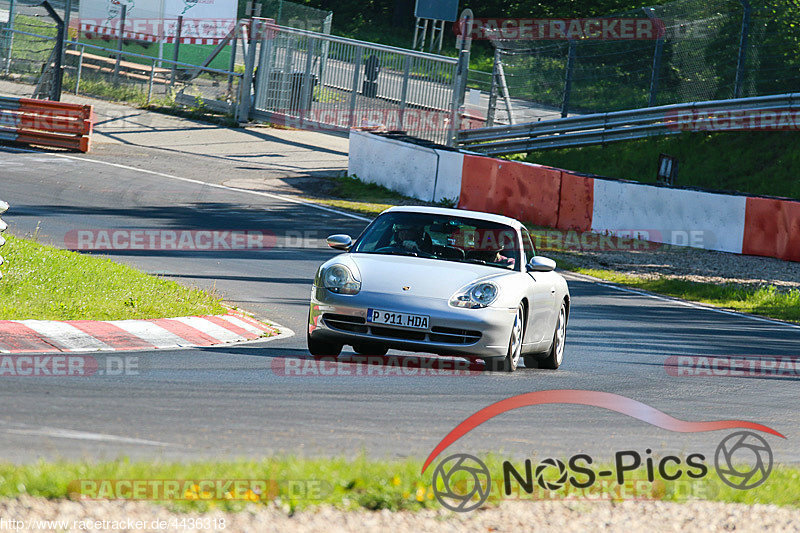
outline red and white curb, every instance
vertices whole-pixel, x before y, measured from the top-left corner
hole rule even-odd
[[[203,347],[277,338],[292,335],[291,331],[278,325],[261,322],[241,313],[231,311],[226,315],[182,317],[144,320],[93,321],[84,320],[64,321],[20,320],[0,321],[0,353],[7,354],[23,353],[102,352]]]

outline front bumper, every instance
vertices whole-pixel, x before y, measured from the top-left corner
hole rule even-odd
[[[390,295],[362,291],[355,295],[340,295],[316,286],[312,288],[309,317],[308,332],[312,337],[351,345],[355,343],[379,343],[396,349],[450,355],[459,355],[477,357],[504,357],[507,353],[509,340],[516,309],[497,308],[465,309],[451,307],[446,300],[408,295]],[[429,329],[421,330],[370,324],[366,322],[368,308],[430,316]]]

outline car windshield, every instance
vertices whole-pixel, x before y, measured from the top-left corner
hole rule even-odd
[[[359,239],[352,252],[361,253],[414,256],[449,261],[478,264],[513,270],[520,264],[520,253],[516,230],[510,226],[483,220],[464,217],[425,213],[392,212],[381,215],[373,222]]]

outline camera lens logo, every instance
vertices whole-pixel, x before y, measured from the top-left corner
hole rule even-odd
[[[562,461],[557,459],[547,458],[540,463],[536,469],[535,474],[538,484],[543,488],[553,491],[559,490],[567,481],[568,474],[566,466]],[[558,469],[558,477],[554,480],[545,473],[551,468]]]
[[[446,458],[438,464],[433,475],[433,491],[440,504],[447,509],[457,512],[468,512],[479,508],[488,498],[491,487],[491,476],[488,468],[480,459],[468,454],[455,454]]]
[[[715,455],[715,468],[722,481],[733,488],[741,490],[748,490],[759,486],[765,482],[770,475],[773,464],[773,457],[771,449],[766,440],[759,435],[749,431],[738,431],[727,436],[718,446]]]

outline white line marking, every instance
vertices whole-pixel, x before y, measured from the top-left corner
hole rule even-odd
[[[265,330],[258,328],[251,324],[234,316],[230,315],[224,315],[219,317],[235,326],[257,335],[262,335]]]
[[[154,446],[173,446],[173,444],[162,442],[97,433],[85,432],[59,428],[43,427],[38,428],[24,429],[5,429],[7,433],[26,435],[31,435],[49,437],[81,440],[113,442]]]
[[[321,205],[312,202],[300,200],[285,196],[261,191],[255,191],[206,182],[198,180],[176,176],[164,173],[103,161],[61,154],[47,154],[56,157],[79,161],[83,161],[110,166],[133,171],[140,172],[167,178],[210,187],[249,194],[261,196],[297,204],[316,209],[371,223],[372,219]]]
[[[631,293],[691,308],[699,309],[761,322],[788,327],[794,329],[800,329],[800,325],[738,312],[719,308],[708,305],[688,301],[674,297],[660,295],[640,290],[629,288],[601,280],[592,276],[570,272],[561,271],[562,275],[574,278],[578,280],[590,282],[622,292]]]
[[[221,342],[228,343],[244,340],[244,337],[224,328],[205,319],[200,317],[177,317],[170,319],[184,324],[201,332],[205,333]]]
[[[63,322],[35,320],[21,320],[15,322],[19,323],[35,331],[46,338],[65,348],[68,351],[114,351],[114,348],[71,325]]]
[[[107,321],[107,323],[114,325],[139,338],[153,345],[157,348],[163,348],[186,347],[194,346],[194,344],[151,322],[139,320],[122,320],[120,321]]]

